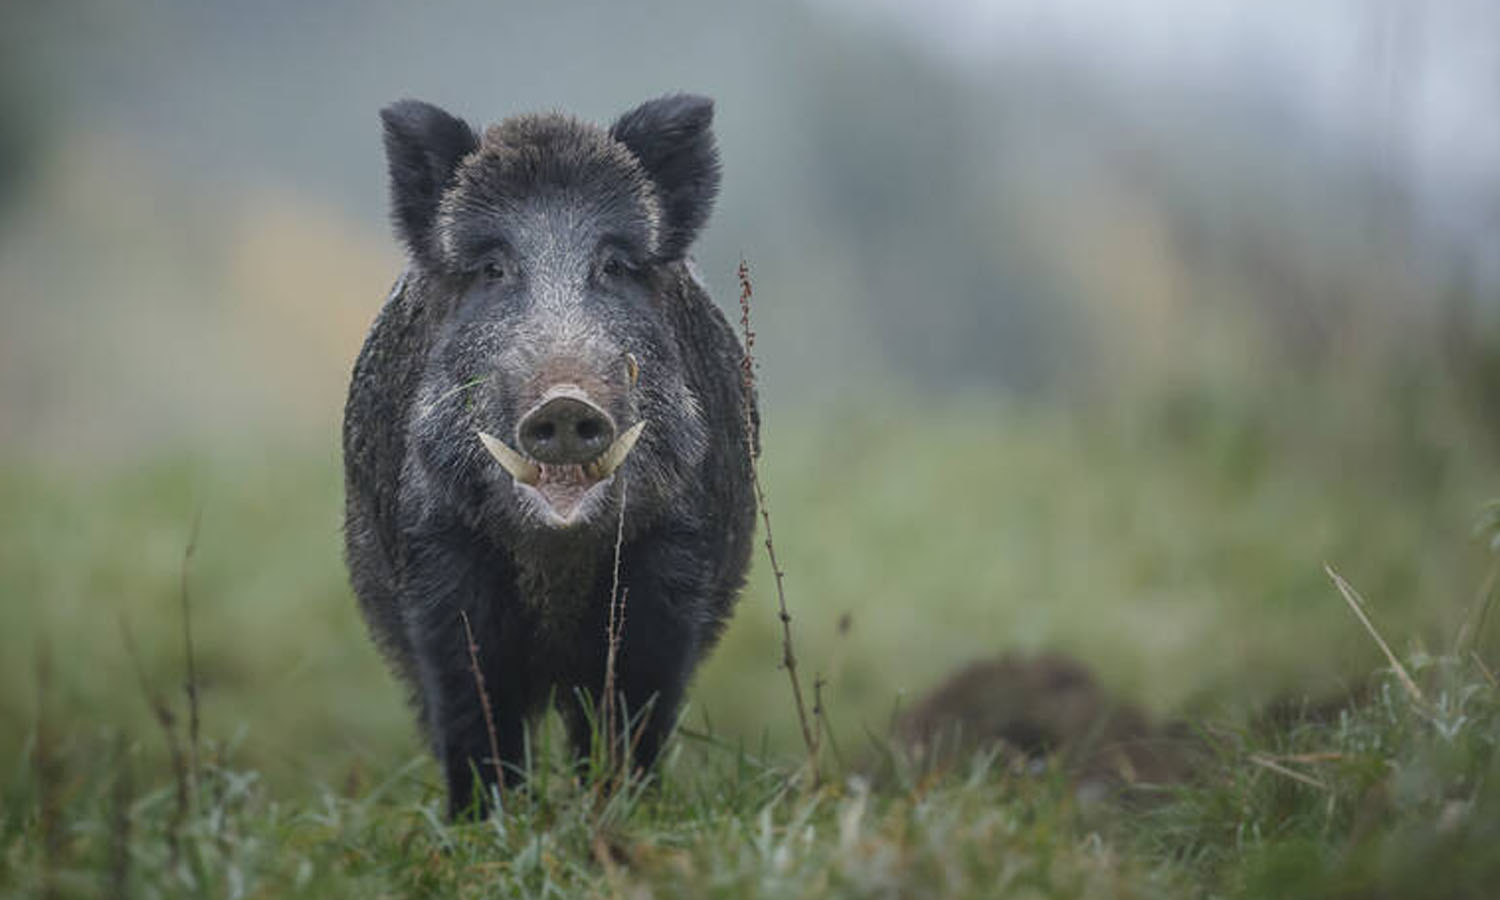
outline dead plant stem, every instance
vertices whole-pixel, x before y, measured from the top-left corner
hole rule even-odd
[[[167,829],[169,857],[168,868],[176,870],[180,857],[179,834],[187,819],[190,802],[189,776],[184,752],[175,728],[176,718],[165,698],[152,687],[146,673],[138,647],[128,623],[122,615],[120,621],[123,640],[143,694],[164,735],[176,788],[176,805]]]
[[[464,627],[471,670],[479,697],[485,722],[490,751],[491,764],[494,770],[496,781],[496,791],[503,810],[504,792],[504,775],[492,707],[482,671],[478,659],[479,648],[466,611],[460,609],[460,616]]]
[[[620,566],[623,544],[623,534],[627,495],[627,484],[622,473],[621,478],[616,538],[614,548],[610,602],[607,625],[607,642],[602,700],[600,714],[603,720],[601,724],[606,748],[606,762],[612,771],[624,762],[618,759],[617,739],[615,723],[616,713],[616,701],[617,659],[623,631],[625,594],[621,592],[620,577]]]
[[[818,777],[819,738],[810,724],[798,673],[790,616],[784,589],[784,571],[778,561],[774,542],[771,517],[765,493],[759,476],[754,413],[755,382],[754,333],[751,327],[750,302],[753,292],[747,263],[742,257],[737,272],[740,289],[739,297],[744,354],[741,365],[744,396],[745,439],[755,497],[765,532],[764,544],[773,573],[783,634],[782,649],[782,664],[787,672],[793,695],[799,724],[814,779]]]
[[[200,759],[200,716],[199,693],[192,632],[189,587],[189,570],[197,545],[202,515],[201,506],[195,514],[188,541],[184,551],[180,574],[180,595],[186,675],[184,688],[188,705],[189,769],[190,786],[195,798],[201,772]]]

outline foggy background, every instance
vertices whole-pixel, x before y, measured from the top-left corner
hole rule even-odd
[[[1500,485],[1500,9],[1492,0],[1016,2],[488,3],[28,1],[0,13],[0,756],[17,751],[35,718],[38,647],[56,648],[58,706],[82,723],[145,719],[119,633],[131,623],[157,684],[181,682],[180,591],[188,532],[201,512],[203,535],[190,571],[209,734],[248,727],[246,754],[275,773],[341,778],[348,759],[388,762],[416,749],[409,715],[364,634],[341,566],[339,424],[352,359],[403,262],[388,225],[378,108],[402,96],[430,100],[480,126],[518,112],[558,108],[601,123],[660,93],[687,90],[715,97],[724,189],[695,257],[719,304],[734,309],[738,260],[751,265],[764,415],[765,472],[807,676],[826,675],[832,716],[848,747],[883,729],[893,709],[966,660],[1011,649],[1059,648],[1078,655],[1125,695],[1161,712],[1191,705],[1244,708],[1284,689],[1328,690],[1381,664],[1322,572],[1332,562],[1365,592],[1393,643],[1448,641],[1465,620],[1492,560],[1472,526]],[[737,617],[695,684],[692,714],[748,739],[791,735],[769,576],[759,558]]]
[[[520,111],[557,108],[605,122],[646,97],[680,89],[715,96],[725,172],[723,196],[695,256],[720,303],[732,305],[738,257],[751,263],[770,404],[883,391],[1090,393],[1232,352],[1251,368],[1346,366],[1355,354],[1389,352],[1462,371],[1491,403],[1500,262],[1500,8],[1482,0],[1434,4],[1404,0],[1287,5],[1238,2],[791,3],[500,4],[300,3],[160,3],[20,3],[5,14],[0,235],[0,437],[9,453],[89,456],[206,437],[332,439],[352,354],[402,262],[385,222],[385,181],[376,110],[400,96],[431,100],[481,125]]]

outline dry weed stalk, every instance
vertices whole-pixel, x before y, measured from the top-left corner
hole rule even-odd
[[[1406,690],[1418,707],[1426,709],[1426,702],[1423,693],[1375,627],[1364,611],[1364,602],[1353,586],[1334,570],[1330,565],[1325,563],[1324,569],[1358,619],[1368,632],[1386,657]]]
[[[187,761],[176,730],[176,717],[166,699],[153,688],[146,673],[135,639],[127,621],[122,615],[120,620],[123,642],[136,674],[141,691],[163,733],[168,752],[176,789],[176,805],[166,833],[169,853],[169,869],[177,869],[180,858],[179,832],[186,822],[190,805],[190,780]]]
[[[132,831],[131,807],[135,798],[133,771],[130,763],[128,742],[122,736],[116,742],[114,763],[116,768],[111,799],[108,865],[105,869],[101,895],[109,900],[128,900],[130,892],[131,851],[130,846]]]
[[[64,776],[63,763],[57,749],[50,704],[52,677],[52,661],[50,644],[44,643],[39,650],[36,661],[37,715],[32,761],[38,788],[38,827],[41,839],[42,865],[39,895],[47,900],[61,897],[57,874],[63,867],[63,852],[65,848],[65,830],[62,820],[62,784]]]
[[[814,779],[818,777],[819,736],[810,724],[798,673],[791,626],[791,618],[784,593],[784,572],[778,562],[773,538],[771,518],[758,470],[759,453],[756,444],[754,415],[755,377],[756,364],[753,353],[755,338],[750,319],[750,300],[753,293],[747,262],[742,258],[738,266],[737,275],[740,288],[739,300],[744,353],[741,366],[745,400],[744,406],[746,450],[750,465],[753,488],[765,531],[765,546],[774,577],[779,609],[779,616],[783,629],[782,664],[788,674],[800,727]]]
[[[479,697],[484,718],[490,750],[490,760],[495,773],[496,783],[496,793],[502,809],[504,801],[504,777],[492,707],[482,671],[478,661],[478,646],[466,611],[460,609],[460,617],[464,627],[471,670]]]
[[[622,591],[620,583],[620,566],[627,495],[627,484],[622,472],[620,486],[619,505],[612,574],[612,585],[608,615],[606,659],[600,713],[609,770],[613,772],[628,764],[628,760],[618,759],[616,727],[616,701],[617,660],[624,627],[625,605],[628,588]]]
[[[813,686],[814,704],[813,714],[817,727],[818,746],[821,747],[823,740],[827,739],[835,763],[841,770],[847,770],[847,763],[838,743],[836,735],[828,716],[828,711],[823,699],[823,688],[828,685],[828,680],[819,672],[815,677]]]
[[[1465,650],[1472,650],[1477,647],[1486,625],[1489,614],[1497,595],[1497,580],[1500,580],[1500,561],[1491,564],[1473,603],[1473,612],[1461,625],[1454,642],[1454,655],[1462,655]]]
[[[201,506],[195,514],[181,565],[180,576],[180,594],[186,674],[185,692],[188,705],[189,721],[188,725],[190,761],[189,772],[191,789],[196,797],[201,772],[200,761],[200,712],[189,596],[189,568],[197,546],[202,516]]]
[[[1486,664],[1476,651],[1471,650],[1469,655],[1487,681],[1493,688],[1500,689],[1500,681]]]

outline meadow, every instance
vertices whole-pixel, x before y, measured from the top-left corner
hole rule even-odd
[[[1495,81],[1496,4],[1026,3],[584,3],[367,4],[99,3],[9,4],[0,37],[0,446],[0,898],[809,897],[1493,897],[1500,893],[1500,635],[1500,309],[1495,260]],[[692,686],[677,738],[647,781],[579,780],[562,762],[555,722],[533,732],[530,790],[509,792],[492,821],[454,824],[399,687],[368,640],[343,570],[338,422],[355,353],[404,259],[389,231],[378,109],[400,96],[430,99],[478,124],[556,107],[598,122],[671,89],[715,96],[725,190],[694,256],[717,301],[731,307],[743,258],[754,267],[766,486],[803,684],[822,738],[810,763],[787,682],[773,573],[759,551],[735,618]],[[1175,782],[1139,770],[1097,789],[1062,748],[1040,761],[1006,745],[908,755],[897,726],[944,680],[975,661],[1061,653],[1194,754]],[[1051,695],[1010,688],[982,696],[983,714],[1050,713]]]
[[[1500,867],[1494,773],[1500,693],[1490,674],[1494,629],[1485,627],[1495,561],[1486,503],[1500,488],[1483,435],[1428,395],[1405,404],[1330,386],[1213,393],[1200,384],[1121,403],[1031,405],[970,398],[934,405],[911,397],[767,417],[763,466],[805,685],[819,679],[828,729],[816,781],[805,766],[785,676],[770,571],[759,556],[733,626],[696,680],[679,739],[652,781],[601,793],[562,774],[546,727],[536,735],[536,782],[491,823],[445,825],[437,770],[424,756],[399,691],[366,638],[341,568],[339,463],[332,447],[204,447],[95,470],[13,461],[0,477],[0,888],[8,896],[1479,896]],[[1008,651],[1062,650],[1092,668],[1107,689],[1161,717],[1185,716],[1212,759],[1186,786],[1133,785],[1113,801],[1083,802],[1060,767],[1032,768],[997,750],[937,768],[906,762],[888,738],[892,719],[957,666]],[[1325,573],[1325,563],[1346,577],[1413,681],[1409,689]],[[1335,715],[1259,717],[1268,704],[1345,697],[1358,698]],[[201,739],[193,745],[185,693],[184,600],[190,617]],[[172,708],[171,742],[152,702]]]

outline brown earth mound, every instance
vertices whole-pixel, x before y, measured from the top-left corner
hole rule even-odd
[[[1030,657],[1008,654],[998,659],[978,661],[964,667],[928,694],[896,722],[897,739],[916,763],[942,766],[995,745],[1033,761],[1054,757],[1081,784],[1175,784],[1190,777],[1200,742],[1181,724],[1158,725],[1139,707],[1109,694],[1085,665],[1061,653],[1045,653]]]

